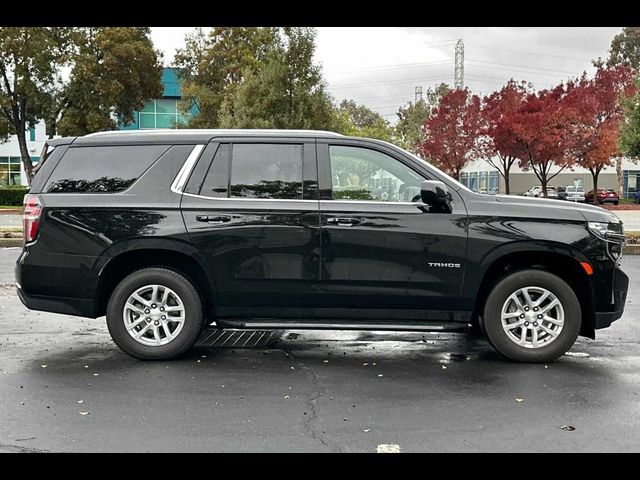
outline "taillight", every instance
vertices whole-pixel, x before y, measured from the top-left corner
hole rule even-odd
[[[38,196],[27,194],[24,198],[23,225],[24,239],[26,244],[34,241],[38,233],[40,217],[42,212],[42,207]]]

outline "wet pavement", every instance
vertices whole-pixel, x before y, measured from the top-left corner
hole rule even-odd
[[[0,452],[45,451],[58,452],[81,451],[208,451],[365,452],[388,451],[415,452],[450,451],[640,451],[640,257],[625,257],[625,270],[632,276],[626,314],[609,329],[598,332],[597,340],[580,339],[570,354],[549,365],[520,365],[503,360],[477,335],[370,332],[285,331],[257,348],[226,347],[196,350],[183,359],[171,362],[139,362],[123,354],[112,344],[103,319],[91,320],[25,310],[9,286],[0,289]],[[0,251],[0,278],[5,284],[19,250]]]

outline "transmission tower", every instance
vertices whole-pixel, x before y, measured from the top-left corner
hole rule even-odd
[[[464,46],[463,39],[458,39],[455,49],[455,63],[454,86],[455,89],[464,89]]]
[[[415,89],[415,103],[417,103],[423,99],[423,90],[422,86],[416,86]]]

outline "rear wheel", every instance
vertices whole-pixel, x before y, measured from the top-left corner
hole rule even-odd
[[[161,268],[145,268],[131,274],[121,281],[112,293],[107,308],[107,326],[114,342],[126,353],[136,358],[146,360],[166,360],[178,357],[191,348],[197,339],[203,324],[203,308],[198,292],[188,279],[174,271]]]
[[[534,270],[523,270],[512,274],[499,281],[490,293],[484,308],[483,323],[487,338],[497,351],[506,357],[519,362],[547,362],[557,359],[572,347],[579,333],[581,324],[581,313],[580,304],[574,292],[566,282],[557,276],[544,271]]]

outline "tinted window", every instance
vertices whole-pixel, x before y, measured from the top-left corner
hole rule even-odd
[[[232,153],[230,187],[229,197],[254,198],[289,199],[302,199],[302,174],[303,146],[291,144],[233,144]]]
[[[420,198],[421,185],[423,178],[401,162],[383,153],[365,148],[346,146],[330,146],[330,158],[331,166],[333,199],[366,200],[381,202],[413,202]]]
[[[221,144],[218,148],[212,162],[206,175],[200,191],[200,195],[211,197],[226,197],[228,192],[229,172],[230,144]]]
[[[58,164],[49,180],[47,192],[54,193],[78,193],[82,192],[97,193],[106,193],[123,191],[133,184],[142,173],[170,147],[165,145],[155,145],[153,146],[124,146],[82,147],[70,148]]]

